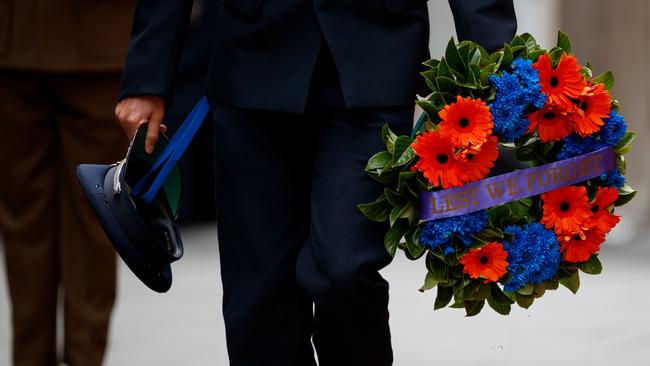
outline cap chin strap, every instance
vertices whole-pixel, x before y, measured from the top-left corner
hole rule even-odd
[[[121,193],[122,189],[120,181],[120,176],[126,161],[126,159],[124,159],[112,165],[116,167],[116,171],[113,177],[113,195],[117,195]]]
[[[131,193],[132,196],[139,196],[145,203],[150,204],[154,199],[162,187],[167,177],[180,159],[189,145],[205,118],[210,109],[209,102],[204,95],[197,103],[193,109],[183,122],[152,167],[133,187]],[[146,188],[147,183],[155,173],[155,177],[152,183]]]

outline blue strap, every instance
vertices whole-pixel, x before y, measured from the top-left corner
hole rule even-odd
[[[210,108],[209,103],[206,97],[202,97],[181,125],[150,170],[133,186],[131,194],[135,196],[140,196],[147,204],[152,202],[163,185],[167,177],[175,166],[189,145],[205,118]],[[150,177],[158,171],[157,175],[145,193],[140,195]]]
[[[153,173],[162,166],[171,155],[171,154],[175,149],[178,144],[178,140],[184,135],[196,113],[198,103],[186,118],[185,120],[180,126],[176,133],[160,155],[152,167],[136,184],[132,189],[131,195],[138,196],[144,188],[147,181]]]

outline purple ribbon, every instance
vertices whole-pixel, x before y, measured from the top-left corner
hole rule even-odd
[[[488,178],[462,186],[433,192],[422,192],[420,196],[421,202],[420,219],[426,221],[461,215],[496,206],[506,203],[537,195],[566,186],[594,178],[616,169],[616,159],[613,147],[607,147],[596,151],[575,157],[527,169],[520,170]]]

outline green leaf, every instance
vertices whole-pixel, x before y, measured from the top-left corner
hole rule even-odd
[[[406,136],[398,136],[395,142],[394,152],[392,161],[394,166],[401,166],[409,162],[415,155],[415,153],[411,146],[413,142],[413,140]]]
[[[624,146],[618,149],[615,149],[616,154],[623,155],[624,155],[628,153],[632,150],[632,145],[626,145],[628,146]]]
[[[388,253],[394,257],[398,244],[406,232],[409,228],[408,223],[404,220],[399,220],[388,230],[384,238],[384,245]]]
[[[533,141],[516,149],[516,159],[520,161],[526,161],[535,160],[537,157],[537,152],[540,145],[539,141]]]
[[[592,83],[596,84],[600,84],[600,83],[604,84],[605,89],[609,90],[613,87],[614,83],[614,79],[613,75],[611,71],[606,71],[592,79]]]
[[[511,305],[506,303],[501,303],[492,298],[488,298],[487,301],[489,306],[498,313],[502,315],[506,315],[510,314],[511,309]]]
[[[461,57],[463,61],[467,62],[469,60],[470,56],[469,57],[470,52],[471,52],[476,49],[476,46],[471,42],[466,42],[460,41],[456,46]]]
[[[466,316],[469,317],[474,316],[480,313],[480,312],[484,306],[485,302],[485,300],[482,300],[478,301],[465,301],[464,305],[466,312]]]
[[[481,52],[479,48],[476,48],[469,52],[469,57],[468,64],[471,65],[476,65],[480,67],[480,63],[482,58]]]
[[[625,134],[622,138],[614,147],[615,151],[629,145],[634,141],[636,135],[635,132],[628,131]]]
[[[556,280],[552,280],[544,282],[546,290],[557,290],[559,286],[559,282]]]
[[[459,87],[458,83],[454,80],[448,77],[442,76],[438,76],[435,80],[437,86],[440,91],[444,93],[449,93],[454,95],[458,93],[459,89]]]
[[[525,285],[516,291],[519,294],[529,296],[533,294],[534,290],[534,286],[530,284],[527,284]]]
[[[624,175],[626,174],[626,166],[627,166],[625,157],[623,155],[619,154],[615,154],[616,164],[616,168],[619,172],[620,173]]]
[[[532,200],[528,198],[516,201],[514,201],[508,204],[510,208],[511,216],[511,220],[509,220],[509,224],[513,224],[529,216],[529,210],[532,204]]]
[[[391,210],[389,216],[389,221],[391,226],[395,223],[397,219],[401,218],[405,218],[409,220],[409,223],[413,223],[417,216],[417,209],[412,201],[409,201],[403,205],[399,206],[394,206]]]
[[[576,271],[572,276],[567,278],[563,278],[559,280],[560,284],[561,284],[567,288],[573,293],[576,294],[578,290],[580,285],[579,272]]]
[[[408,200],[408,197],[402,195],[394,191],[387,187],[385,187],[384,190],[384,194],[386,197],[389,203],[394,206],[401,206],[405,205]]]
[[[512,47],[525,46],[525,42],[523,38],[520,36],[518,35],[513,38],[514,39],[510,42],[510,46]]]
[[[499,70],[503,70],[506,66],[508,66],[512,63],[513,59],[513,55],[512,50],[508,44],[504,44],[503,52],[501,56],[501,57],[497,63],[497,67]]]
[[[474,287],[474,285],[467,286],[466,288],[472,286],[472,288],[470,288],[470,295],[465,297],[471,300],[483,300],[487,299],[491,297],[491,290],[489,284],[487,284],[479,283],[477,287]]]
[[[564,52],[564,50],[558,47],[555,47],[549,52],[549,56],[552,62],[553,67],[557,66],[561,57]]]
[[[398,182],[398,191],[400,192],[404,192],[404,187],[408,185],[413,179],[418,174],[415,172],[407,171],[403,171],[399,173]]]
[[[562,49],[568,54],[571,52],[571,42],[569,38],[565,33],[560,30],[558,31],[557,46],[558,47]]]
[[[453,289],[450,287],[437,286],[437,295],[434,304],[434,310],[437,310],[443,308],[448,305],[451,300],[453,296]]]
[[[381,138],[384,143],[385,143],[389,140],[396,141],[394,140],[398,137],[392,131],[388,123],[385,123],[382,128],[381,133]]]
[[[417,105],[423,109],[427,116],[429,120],[433,120],[431,116],[435,116],[437,117],[438,110],[434,104],[433,102],[426,100],[422,99],[418,99],[416,102]]]
[[[405,202],[402,204],[393,206],[390,212],[389,217],[389,222],[391,226],[393,226],[397,220],[401,217],[406,207],[409,202]]]
[[[624,186],[618,189],[618,194],[619,196],[614,205],[618,207],[626,204],[633,199],[637,192],[637,191],[633,189],[633,188],[626,184]]]
[[[389,214],[391,209],[391,206],[384,195],[381,195],[377,200],[371,203],[357,205],[357,207],[362,213],[367,218],[372,221],[381,222],[387,222],[389,218]]]
[[[489,76],[496,72],[496,63],[491,63],[487,65],[481,70],[480,77],[480,79],[482,83],[488,83],[488,80]]]
[[[427,254],[425,263],[428,270],[435,279],[439,283],[446,285],[450,283],[448,268],[446,264],[441,260],[434,255],[430,250]]]
[[[394,147],[397,137],[389,128],[389,132],[386,136],[386,140],[385,143],[386,149],[392,157],[394,153]]]
[[[499,241],[504,238],[504,233],[499,229],[485,228],[480,232],[474,235],[479,240],[484,242]]]
[[[412,142],[412,141],[409,137],[405,136],[401,135],[403,136],[398,136],[395,140],[393,154],[393,161],[397,161],[397,160],[410,146]]]
[[[464,278],[463,267],[459,265],[458,264],[457,257],[455,256],[448,256],[450,257],[445,257],[446,263],[453,267],[450,268],[450,273],[452,277],[458,279],[462,279]],[[464,246],[461,241],[461,244],[457,244],[457,246],[455,247]],[[461,239],[454,238],[453,241],[460,240]]]
[[[424,254],[425,250],[423,246],[419,244],[419,239],[420,229],[416,224],[405,236],[406,242],[407,256],[409,259],[414,260],[420,258]]]
[[[529,33],[525,33],[520,36],[524,41],[529,53],[538,50],[538,46],[536,41],[534,37]]]
[[[446,61],[443,58],[438,66],[438,70],[437,77],[446,77],[451,79],[455,79],[455,77]]]
[[[381,169],[383,169],[386,164],[391,161],[391,154],[387,151],[381,151],[370,158],[365,168],[365,172]]]
[[[587,274],[594,275],[600,274],[602,271],[602,265],[597,255],[595,254],[590,257],[588,261],[583,263],[578,264],[578,268]]]
[[[465,62],[462,58],[454,41],[453,36],[449,41],[446,48],[445,55],[445,60],[450,68],[459,72],[463,74],[467,71]]]
[[[426,61],[423,64],[430,67],[437,67],[440,62],[440,60],[436,59],[430,59]]]
[[[528,309],[533,303],[535,298],[533,296],[529,296],[518,294],[520,293],[515,293],[515,302],[521,307],[525,309]]]
[[[488,216],[489,222],[492,226],[499,227],[503,227],[502,223],[507,221],[511,214],[510,206],[506,204],[494,207],[488,210]]]
[[[423,285],[420,287],[418,291],[423,292],[430,290],[437,286],[438,282],[437,281],[431,274],[427,272]]]
[[[378,182],[386,185],[394,183],[397,180],[399,172],[399,168],[390,168],[388,169],[384,168],[383,170],[367,171],[367,174],[373,179]]]
[[[469,72],[466,77],[466,81],[463,82],[459,84],[460,87],[474,90],[477,89],[477,80],[475,74],[475,72]],[[477,68],[478,68],[478,65],[472,65]],[[477,72],[480,76],[480,71],[476,71]]]
[[[437,86],[436,86],[434,81],[438,74],[438,67],[419,73],[421,74],[430,90],[435,91],[433,92],[437,91]]]
[[[539,56],[544,54],[548,52],[547,51],[539,49],[531,52],[529,52],[528,57],[531,61],[536,62],[538,61]]]
[[[496,283],[491,283],[490,286],[490,291],[491,299],[496,302],[500,304],[507,304],[509,305],[514,303],[514,301],[510,298],[504,294],[504,293]]]

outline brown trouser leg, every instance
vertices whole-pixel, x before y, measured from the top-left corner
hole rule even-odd
[[[2,75],[0,79],[0,173],[0,230],[4,237],[6,268],[12,308],[13,358],[15,366],[56,365],[55,335],[58,276],[57,216],[56,151],[56,125],[50,102],[42,95],[36,82],[15,80]]]
[[[100,365],[104,355],[109,321],[115,294],[115,254],[84,198],[75,177],[75,167],[82,162],[105,163],[115,162],[125,154],[126,144],[124,134],[111,116],[120,81],[118,75],[76,75],[54,76],[21,73],[12,75],[5,74],[0,77],[0,128],[7,142],[0,145],[0,171],[4,172],[0,184],[0,226],[5,238],[5,251],[12,307],[14,365],[51,365],[55,357],[55,323],[57,286],[62,285],[64,297],[64,359],[71,366]]]

